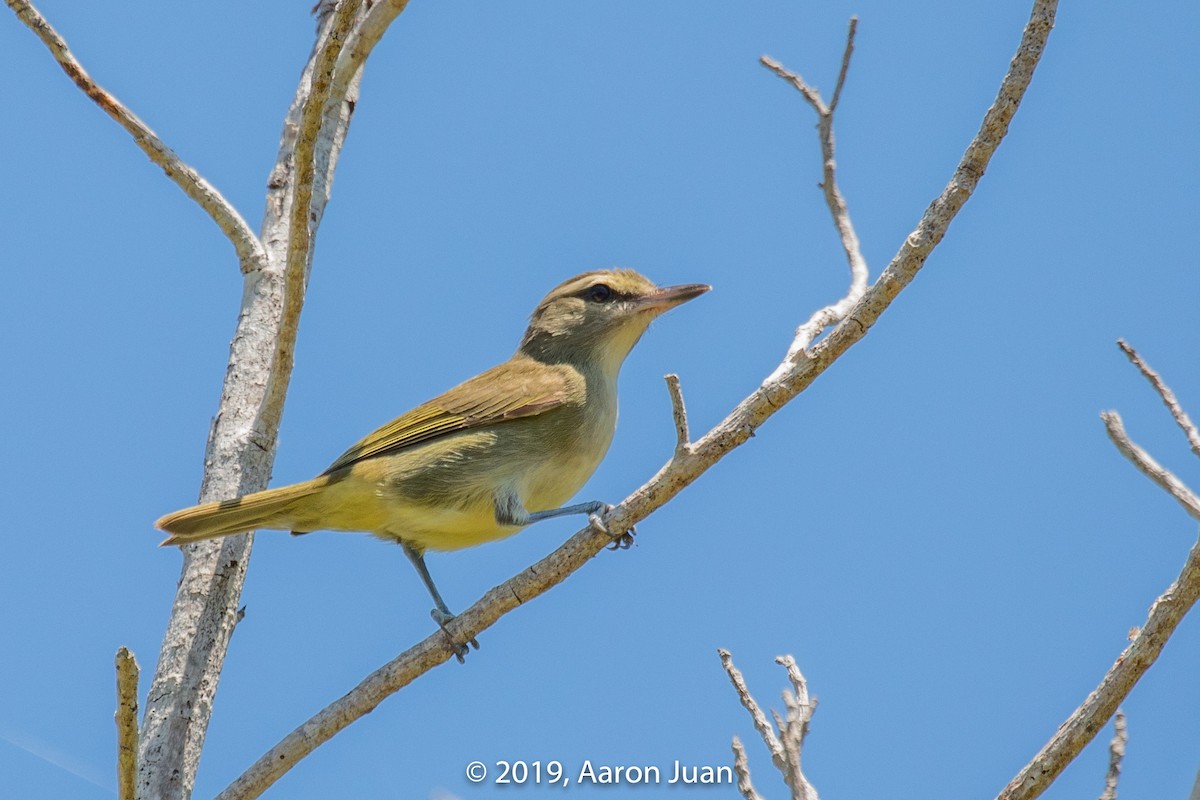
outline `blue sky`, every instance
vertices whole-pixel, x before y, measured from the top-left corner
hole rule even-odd
[[[1195,485],[1196,464],[1159,402],[1113,344],[1125,336],[1200,416],[1197,253],[1200,7],[1171,1],[1148,12],[1128,5],[1065,3],[1033,87],[981,185],[921,274],[864,340],[748,442],[643,524],[635,550],[603,554],[561,586],[487,630],[467,664],[439,667],[316,752],[269,791],[268,798],[493,796],[501,789],[463,778],[470,760],[629,764],[728,764],[731,735],[747,740],[758,789],[773,798],[784,792],[722,672],[715,649],[728,647],[762,703],[775,705],[786,678],[772,657],[792,652],[821,702],[804,758],[809,777],[826,797],[993,797],[1095,685],[1182,563],[1197,527],[1108,444],[1097,412],[1120,409],[1132,436]],[[368,430],[512,353],[530,309],[550,286],[584,269],[630,265],[662,283],[709,282],[715,291],[658,321],[625,365],[617,440],[580,499],[620,500],[659,468],[674,444],[664,372],[680,374],[695,432],[707,430],[776,366],[797,323],[844,291],[847,272],[821,196],[813,115],[795,92],[756,63],[767,52],[831,91],[850,14],[861,15],[858,49],[837,122],[840,175],[874,277],[945,182],[995,93],[1028,14],[1028,3],[414,3],[373,56],[318,245],[272,484],[310,478]],[[211,223],[62,74],[40,43],[10,15],[0,26],[5,124],[0,127],[0,336],[4,578],[0,583],[0,794],[25,797],[108,798],[114,785],[113,654],[120,644],[135,650],[149,682],[179,571],[179,552],[158,548],[153,519],[194,500],[242,288],[232,249]],[[430,629],[426,594],[400,550],[360,535],[259,536],[196,790],[211,797],[279,738]],[[40,5],[88,69],[221,190],[256,228],[282,119],[313,36],[306,3],[89,4],[44,0]],[[1131,731],[1121,795],[1184,798],[1200,765],[1200,620],[1188,618],[1125,706]],[[544,522],[505,542],[429,559],[450,606],[462,608],[566,539],[579,520]],[[1045,796],[1071,799],[1101,792],[1108,730]],[[634,790],[570,788],[573,795],[619,797]]]

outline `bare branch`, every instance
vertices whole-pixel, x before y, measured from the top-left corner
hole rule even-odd
[[[1098,800],[1116,800],[1118,784],[1127,741],[1126,716],[1118,707],[1114,719],[1114,735],[1109,747],[1110,757],[1105,783],[1105,787]]]
[[[117,729],[118,756],[117,761],[117,787],[119,800],[136,800],[136,786],[138,743],[138,691],[139,667],[133,654],[123,645],[117,652],[115,660],[116,674],[117,708],[114,716]]]
[[[1047,744],[998,796],[999,800],[1026,800],[1039,796],[1093,738],[1113,713],[1117,712],[1116,734],[1112,742],[1107,787],[1102,797],[1114,797],[1125,741],[1124,716],[1117,710],[1140,678],[1155,661],[1179,622],[1200,597],[1200,542],[1192,547],[1179,576],[1152,605],[1146,623],[1130,630],[1130,643],[1098,686],[1063,724]],[[1176,500],[1194,518],[1200,521],[1200,499],[1174,475],[1160,465],[1144,450],[1129,439],[1119,415],[1112,410],[1101,414],[1109,436],[1122,454]],[[1119,342],[1122,349],[1147,377],[1170,408],[1174,399],[1166,400],[1169,390],[1127,344]]]
[[[293,159],[295,172],[294,195],[290,217],[290,235],[288,239],[287,262],[285,273],[288,287],[297,287],[297,291],[290,291],[287,306],[294,306],[303,295],[303,288],[306,282],[305,269],[310,257],[313,223],[311,209],[316,168],[315,159],[317,139],[325,114],[326,104],[330,97],[332,74],[347,34],[355,21],[359,3],[351,0],[339,0],[328,32],[319,48],[311,74],[311,83],[307,95],[303,100]]]
[[[879,279],[853,305],[846,317],[803,358],[787,358],[717,425],[683,453],[677,452],[651,479],[603,517],[606,534],[586,526],[545,558],[493,589],[447,625],[455,642],[475,638],[508,612],[561,582],[611,543],[611,536],[624,532],[670,500],[725,455],[748,440],[763,422],[806,388],[866,332],[919,271],[977,185],[1016,112],[1042,54],[1054,21],[1056,0],[1035,0],[1031,17],[993,103],[943,193],[932,202]],[[254,797],[315,748],[425,672],[453,657],[446,636],[438,631],[401,654],[304,723],[269,750],[219,796],[223,800]],[[338,82],[353,46],[348,44],[335,72],[331,103],[337,99]],[[354,35],[366,37],[367,23],[389,2],[376,3]]]
[[[853,52],[858,20],[858,16],[852,16],[849,22],[846,45],[836,85],[829,105],[830,115],[836,110],[847,75],[850,62]]]
[[[739,791],[745,800],[763,800],[752,784],[746,752],[739,738],[735,735],[732,739],[732,748],[734,755],[734,763],[733,768],[737,778]]]
[[[786,765],[784,748],[762,710],[750,693],[742,675],[733,663],[731,653],[724,649],[717,649],[723,666],[733,685],[740,701],[750,715],[754,726],[770,753],[773,761],[780,770],[784,770]]]
[[[742,704],[750,713],[755,726],[772,755],[772,761],[783,776],[794,800],[818,800],[817,792],[802,771],[802,749],[816,705],[809,697],[806,681],[791,655],[776,657],[776,663],[783,665],[787,670],[792,689],[782,692],[787,716],[771,710],[776,725],[773,729],[755,700],[750,694],[741,674],[733,664],[730,653],[723,649],[718,649],[722,664],[730,678]],[[746,756],[739,739],[734,736],[735,771],[739,778],[739,788],[746,796],[746,789],[753,793]]]
[[[371,7],[353,31],[347,44],[340,54],[333,76],[330,97],[335,101],[347,96],[351,85],[361,73],[367,59],[390,25],[406,8],[408,0],[378,0]]]
[[[839,301],[816,311],[798,330],[788,352],[786,361],[792,361],[806,357],[809,346],[828,326],[841,322],[866,291],[869,278],[869,270],[850,216],[848,207],[837,185],[833,117],[844,84],[852,54],[857,27],[857,17],[851,17],[845,51],[832,101],[826,105],[819,92],[805,82],[799,74],[790,71],[768,56],[759,58],[762,64],[793,85],[818,114],[818,134],[822,151],[823,175],[821,186],[850,267],[851,284],[846,295]]]
[[[1043,748],[998,795],[998,800],[1030,800],[1039,796],[1094,737],[1129,694],[1140,678],[1153,664],[1179,623],[1200,597],[1200,542],[1191,549],[1180,574],[1151,607],[1145,624],[1133,632],[1130,643],[1120,655],[1097,687],[1059,728]]]
[[[1170,471],[1163,467],[1146,451],[1135,443],[1128,437],[1119,414],[1114,411],[1107,411],[1100,414],[1110,438],[1121,453],[1157,485],[1172,496],[1192,517],[1200,521],[1200,498]]]
[[[1173,392],[1153,369],[1144,361],[1133,347],[1129,345],[1122,339],[1118,339],[1117,344],[1130,360],[1141,372],[1151,384],[1171,413],[1177,424],[1184,433],[1194,454],[1200,457],[1200,432],[1179,403]]]
[[[810,728],[811,719],[816,709],[816,701],[810,699],[805,679],[791,655],[776,657],[776,663],[783,665],[787,671],[793,691],[783,691],[783,699],[787,710],[786,727],[781,726],[781,737],[788,752],[788,785],[792,788],[793,796],[799,800],[817,800],[817,791],[807,779],[802,768],[802,748]]]
[[[325,34],[319,43],[312,67],[309,89],[300,105],[299,123],[295,137],[295,148],[291,158],[294,172],[293,193],[289,214],[280,214],[286,219],[287,247],[285,256],[283,313],[278,337],[277,368],[284,374],[289,374],[294,364],[294,350],[313,252],[313,238],[320,219],[320,211],[313,208],[314,190],[318,171],[316,161],[318,139],[323,129],[336,130],[338,126],[336,116],[340,101],[333,103],[335,109],[329,109],[333,72],[348,35],[359,14],[361,0],[339,0]],[[276,385],[280,395],[277,400],[281,409],[286,381]]]
[[[677,439],[676,446],[676,453],[686,453],[690,447],[690,437],[686,409],[678,375],[672,373],[664,376],[668,387],[673,409],[673,416]]]
[[[266,265],[245,274],[242,309],[233,340],[219,409],[210,432],[200,500],[212,500],[245,494],[267,486],[293,358],[297,322],[312,255],[311,240],[328,201],[333,172],[347,132],[357,90],[357,77],[349,86],[345,97],[325,101],[321,126],[306,162],[312,162],[311,201],[303,224],[308,238],[300,268],[288,269],[297,171],[295,155],[306,111],[315,105],[309,100],[322,57],[341,42],[331,38],[343,11],[331,15],[332,4],[320,4],[317,40],[284,123],[278,158],[270,177],[261,239],[266,250]],[[239,615],[238,608],[252,544],[252,535],[240,535],[186,546],[181,576],[155,674],[148,693],[139,752],[139,796],[169,799],[190,797],[228,645]],[[345,13],[362,13],[359,1],[352,0]]]
[[[787,69],[778,61],[767,55],[762,55],[760,59],[760,63],[788,82],[792,84],[814,108],[821,117],[828,116],[830,111],[817,91],[813,88],[798,74]]]
[[[94,81],[74,56],[63,38],[28,0],[4,0],[7,4],[47,47],[62,69],[81,90],[133,137],[135,144],[177,185],[210,216],[234,246],[243,272],[260,268],[265,264],[266,254],[259,239],[231,203],[193,168],[182,161],[150,128],[115,97]]]
[[[790,655],[776,657],[775,662],[785,667],[791,684],[793,693],[789,695],[785,694],[785,698],[793,697],[800,706],[807,707],[810,703],[806,680],[800,671],[794,658]]]

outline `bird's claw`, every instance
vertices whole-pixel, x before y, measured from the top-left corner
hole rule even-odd
[[[612,537],[612,543],[605,549],[612,550],[625,550],[629,549],[636,544],[635,539],[635,530],[632,528],[619,536]]]
[[[589,514],[589,524],[593,529],[610,537],[611,543],[606,549],[613,550],[625,550],[631,548],[635,543],[634,537],[636,533],[635,528],[631,526],[628,530],[618,535],[612,534],[598,514]],[[613,506],[606,506],[604,514],[611,510]]]
[[[450,632],[447,627],[448,623],[455,619],[455,615],[441,609],[435,608],[430,611],[431,616],[448,639],[455,656],[459,663],[465,663],[465,657],[469,652],[471,648],[479,649],[478,641],[472,637],[466,644],[459,643]]]

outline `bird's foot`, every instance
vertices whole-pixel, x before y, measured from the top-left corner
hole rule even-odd
[[[609,536],[611,543],[607,549],[614,550],[625,550],[631,548],[635,543],[636,530],[632,526],[626,531],[618,535],[614,535],[603,522],[600,513],[607,513],[612,510],[613,506],[605,505],[601,512],[588,514],[589,525],[595,530]]]
[[[465,663],[465,656],[469,653],[471,648],[479,649],[478,641],[472,637],[466,644],[459,643],[449,631],[446,625],[456,618],[454,614],[442,609],[434,608],[430,612],[433,619],[449,640],[455,656],[459,663]]]

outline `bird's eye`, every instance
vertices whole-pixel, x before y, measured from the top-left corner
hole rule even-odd
[[[587,293],[588,299],[596,303],[603,303],[608,302],[613,299],[614,295],[613,290],[608,286],[604,284],[597,284],[589,289]]]

